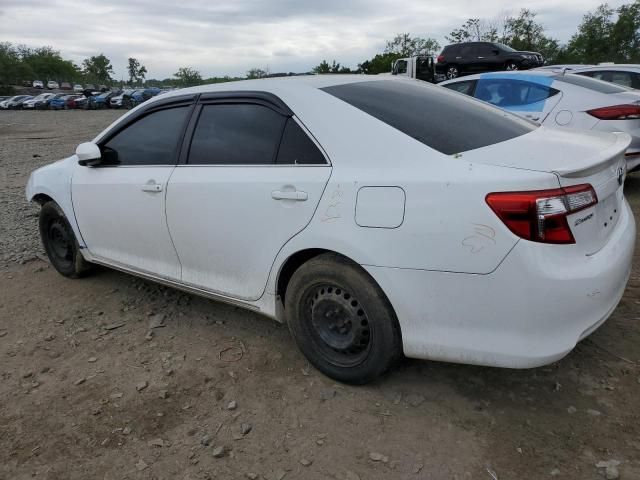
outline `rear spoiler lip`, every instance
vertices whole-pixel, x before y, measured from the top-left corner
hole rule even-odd
[[[624,160],[624,153],[631,143],[632,139],[629,134],[622,132],[612,132],[617,137],[615,142],[605,150],[599,151],[597,156],[589,158],[587,165],[578,169],[555,169],[554,173],[564,178],[576,178],[589,176],[603,170],[607,165],[619,162],[620,160]]]

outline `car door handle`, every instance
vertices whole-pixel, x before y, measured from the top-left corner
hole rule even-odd
[[[527,115],[526,114],[526,118],[527,118],[533,121],[538,121],[540,117],[539,116]]]
[[[307,192],[299,191],[279,191],[275,190],[277,191],[272,191],[271,195],[273,199],[278,200],[284,200],[305,201],[309,198]]]
[[[155,182],[151,183],[147,183],[141,187],[142,191],[147,192],[156,193],[160,192],[164,189],[163,188],[161,184],[157,184]]]

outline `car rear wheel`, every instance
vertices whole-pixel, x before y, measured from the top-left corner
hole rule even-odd
[[[78,278],[86,274],[91,269],[91,264],[85,260],[80,252],[80,248],[71,226],[60,207],[55,202],[51,201],[44,204],[40,210],[39,221],[39,227],[42,242],[48,257],[54,268],[61,274],[67,277],[74,278]]]
[[[395,313],[385,295],[369,275],[359,266],[336,254],[323,254],[308,261],[293,274],[285,293],[285,311],[289,328],[299,347],[311,364],[328,376],[342,382],[354,384],[363,384],[378,378],[395,365],[402,356],[401,333]]]
[[[446,75],[447,79],[451,79],[458,78],[460,74],[460,73],[459,69],[457,65],[451,65],[447,68],[446,73]]]
[[[507,62],[505,65],[505,70],[508,71],[514,71],[519,70],[518,64],[514,62],[510,61],[512,62]]]

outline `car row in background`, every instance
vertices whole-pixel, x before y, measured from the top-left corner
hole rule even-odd
[[[59,83],[54,80],[50,80],[45,83],[41,80],[34,80],[31,84],[32,88],[42,89],[46,88],[50,90],[56,90],[60,89],[65,90],[73,90],[79,93],[85,90],[95,90],[105,92],[109,90],[109,87],[105,85],[100,85],[96,86],[92,84],[87,84],[83,86],[82,84],[72,84],[68,82],[63,82]]]
[[[552,69],[543,69],[524,72],[498,72],[473,75],[442,82],[441,86],[476,98],[535,122],[547,126],[611,132],[626,132],[633,138],[626,152],[627,168],[629,172],[640,169],[640,91],[600,80],[576,73],[558,72]]]
[[[121,90],[93,91],[89,89],[85,90],[80,94],[58,93],[42,93],[36,96],[24,95],[18,95],[10,97],[0,97],[0,109],[45,110],[80,109],[129,108],[136,106],[155,96],[168,91],[153,87],[149,88]]]

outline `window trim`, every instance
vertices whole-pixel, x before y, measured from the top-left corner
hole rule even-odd
[[[147,109],[142,109],[137,113],[126,118],[96,142],[101,151],[106,144],[116,136],[129,127],[153,113],[161,111],[170,110],[174,108],[187,107],[186,118],[180,133],[174,150],[172,156],[174,161],[170,164],[145,164],[135,165],[131,164],[119,165],[105,165],[99,164],[92,168],[163,168],[175,168],[179,161],[183,142],[184,136],[191,121],[196,103],[196,95],[173,97],[159,102],[153,102]]]
[[[185,131],[178,161],[177,167],[211,167],[264,168],[280,168],[331,167],[329,157],[324,149],[317,140],[300,120],[280,98],[268,92],[240,91],[242,92],[215,92],[201,95],[193,111]],[[280,148],[286,125],[286,119],[283,126],[272,163],[268,164],[189,164],[188,158],[197,124],[204,106],[217,104],[222,105],[252,104],[263,106],[272,110],[288,119],[293,119],[320,151],[327,163],[321,164],[277,164],[276,161]]]

